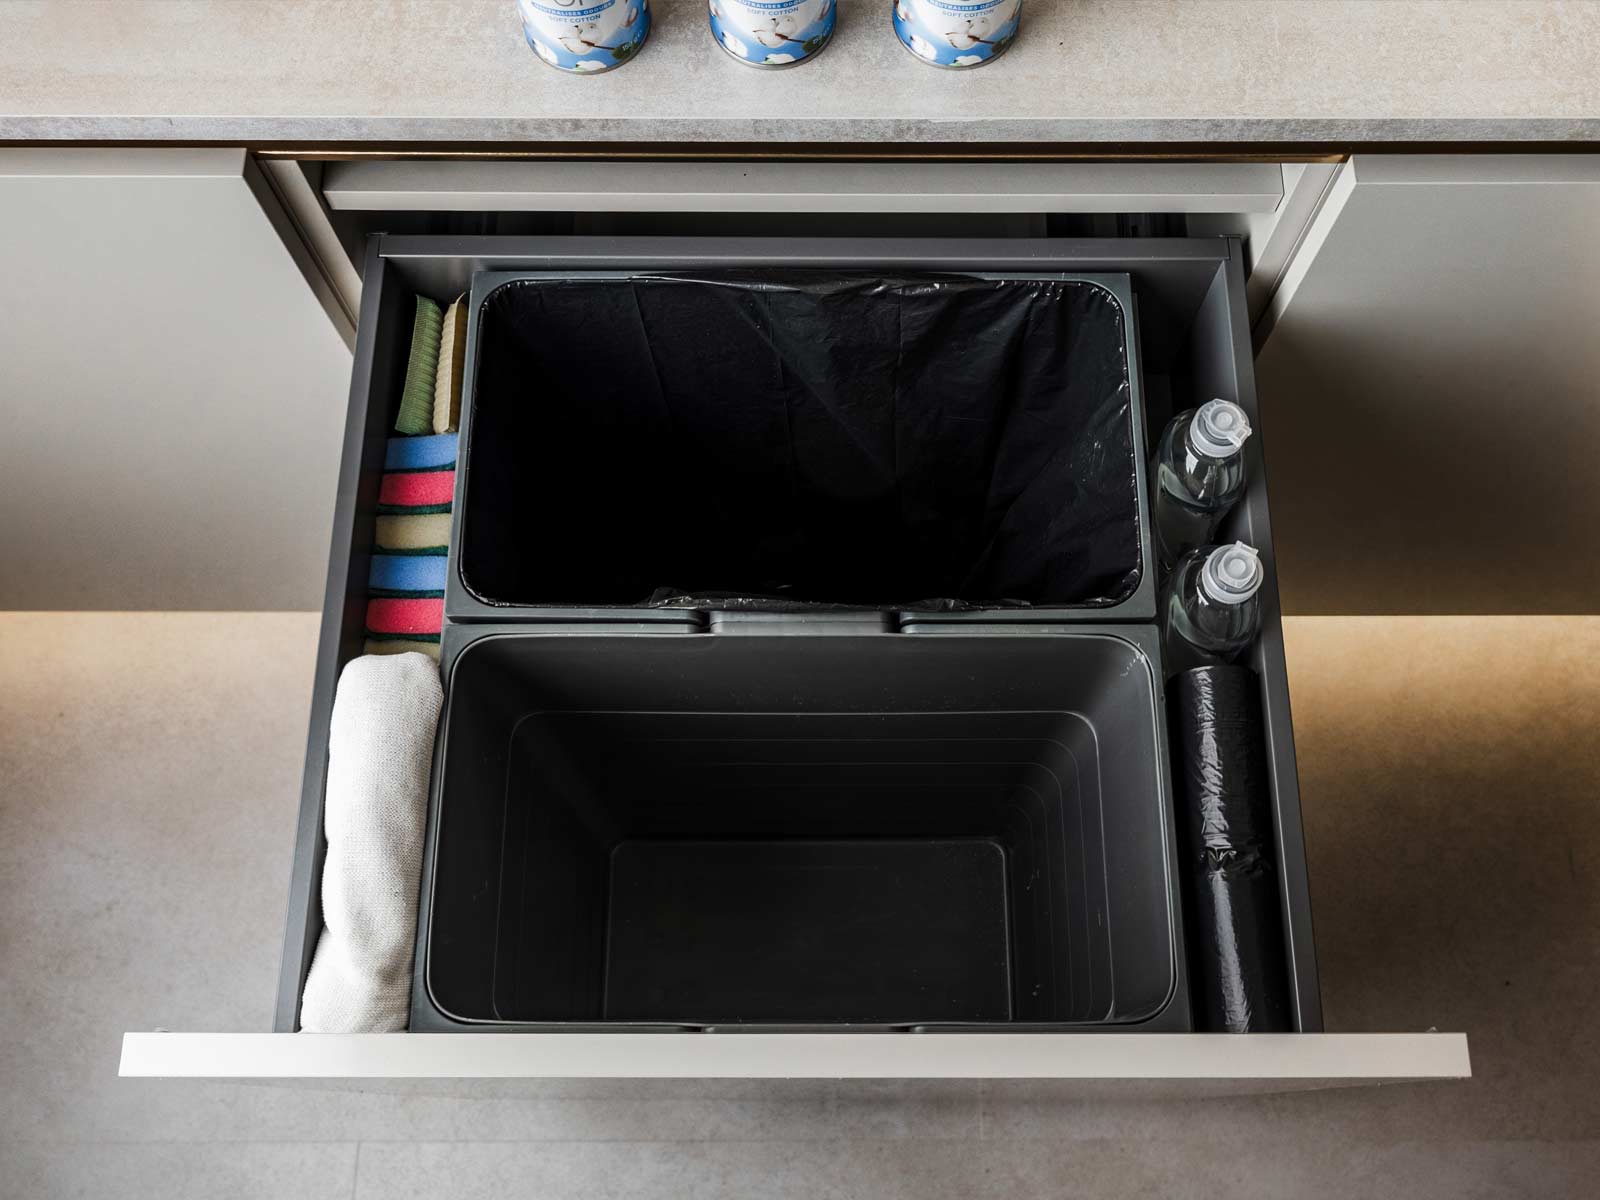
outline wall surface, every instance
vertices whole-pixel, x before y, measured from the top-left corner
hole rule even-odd
[[[0,329],[0,609],[308,609],[321,607],[350,365],[349,353],[242,176],[242,151],[0,151],[0,261],[9,302]]]
[[[889,28],[889,0],[840,0],[840,31],[826,53],[797,70],[769,72],[744,67],[716,47],[707,30],[705,0],[653,0],[656,30],[637,59],[608,74],[578,80],[543,66],[523,42],[512,0],[75,0],[60,2],[0,3],[0,138],[295,140],[552,141],[577,149],[608,140],[747,141],[762,145],[829,140],[910,142],[1573,139],[1600,137],[1600,5],[1581,0],[1027,0],[1022,35],[1003,61],[959,74],[927,68],[902,49]]]

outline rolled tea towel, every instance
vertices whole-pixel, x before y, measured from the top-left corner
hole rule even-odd
[[[300,1024],[303,1032],[386,1032],[403,1030],[408,1026],[410,986],[428,792],[435,734],[443,697],[437,664],[421,653],[357,657],[345,667],[334,694],[323,817],[327,844],[321,895],[324,922],[302,996]]]

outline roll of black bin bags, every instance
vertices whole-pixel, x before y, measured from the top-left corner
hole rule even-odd
[[[1293,1031],[1276,866],[1259,681],[1255,671],[1243,666],[1203,666],[1178,673],[1169,684],[1186,908],[1186,922],[1196,1027],[1204,1032],[1286,1032]]]

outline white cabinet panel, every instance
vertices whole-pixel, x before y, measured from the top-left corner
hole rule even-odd
[[[0,329],[0,505],[7,517],[0,525],[0,609],[311,609],[321,602],[351,356],[258,197],[259,181],[243,150],[0,149],[0,255],[9,302]]]
[[[1288,612],[1391,613],[1591,612],[1600,604],[1600,472],[1595,466],[1600,447],[1600,156],[1361,156],[1346,163],[1258,329],[1257,374],[1284,603]]]

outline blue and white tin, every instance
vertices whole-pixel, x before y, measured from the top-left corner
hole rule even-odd
[[[516,0],[526,39],[531,49],[548,65],[576,74],[597,73],[610,70],[630,60],[643,45],[651,29],[650,0]]]
[[[902,44],[924,62],[936,66],[959,69],[981,66],[1002,54],[1014,42],[1020,23],[1022,0],[892,0],[894,29]]]
[[[810,60],[830,42],[836,23],[836,0],[709,0],[710,30],[720,46],[733,57],[749,65],[766,68],[788,67]]]

